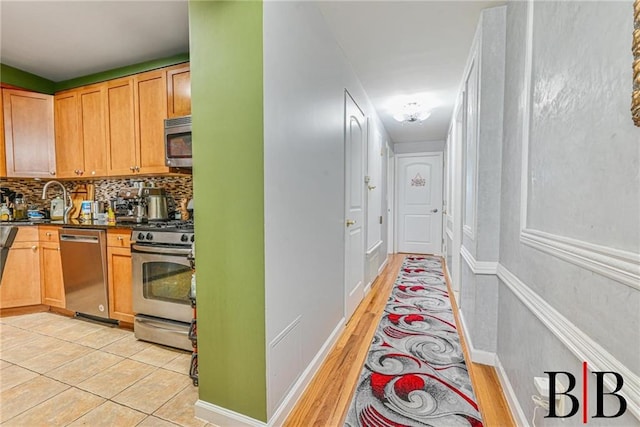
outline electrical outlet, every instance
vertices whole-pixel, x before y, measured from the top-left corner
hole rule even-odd
[[[550,393],[550,383],[548,378],[542,377],[534,377],[534,384],[538,393],[546,402],[550,401],[549,397]],[[566,389],[564,385],[558,380],[556,380],[555,387],[555,391],[556,395],[554,405],[555,403],[556,414],[563,415],[565,414],[564,409],[564,395],[559,395],[559,393],[563,393]]]

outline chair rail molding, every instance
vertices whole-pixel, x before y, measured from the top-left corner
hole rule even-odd
[[[624,284],[640,291],[640,254],[624,251],[609,247],[594,244],[532,229],[522,229],[519,237],[522,243],[546,253]]]
[[[586,361],[591,371],[611,371],[619,373],[624,379],[624,388],[617,392],[627,400],[629,412],[640,421],[640,376],[636,374],[575,325],[562,315],[500,263],[497,270],[498,277],[511,291],[543,324],[553,334],[574,354],[579,361]],[[603,383],[610,392],[618,386],[606,377]]]
[[[465,246],[461,246],[460,253],[465,261],[468,265],[474,274],[479,275],[497,275],[498,262],[478,261],[475,258],[468,250]]]

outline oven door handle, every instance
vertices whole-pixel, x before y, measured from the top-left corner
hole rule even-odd
[[[187,255],[191,252],[190,248],[171,247],[153,246],[143,246],[135,244],[132,244],[132,251],[148,253],[164,254],[173,255]]]

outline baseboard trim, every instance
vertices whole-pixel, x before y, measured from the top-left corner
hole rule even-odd
[[[509,408],[512,415],[515,419],[515,424],[518,426],[524,426],[529,427],[530,424],[520,404],[516,394],[511,384],[504,368],[498,356],[495,356],[495,364],[496,372]]]
[[[320,366],[325,360],[333,346],[344,329],[346,323],[343,317],[338,323],[326,341],[308,366],[302,373],[299,378],[291,388],[282,402],[274,412],[268,424],[270,426],[279,426],[283,425],[286,419],[294,407]]]
[[[481,275],[497,275],[498,262],[477,261],[474,256],[470,253],[466,247],[461,246],[460,253],[467,264],[470,268],[474,274]]]
[[[626,398],[628,405],[627,410],[640,420],[640,376],[636,374],[555,309],[505,267],[501,263],[498,267],[498,277],[510,290],[542,323],[566,348],[574,354],[579,361],[586,361],[591,371],[611,371],[619,373],[624,379],[624,388],[617,393]],[[607,375],[604,382],[605,387],[611,392],[616,386]]]
[[[324,361],[343,330],[346,322],[344,318],[342,318],[311,362],[296,381],[278,407],[270,418],[269,422],[265,423],[211,403],[202,400],[198,400],[195,405],[195,416],[203,420],[221,427],[273,427],[282,425],[294,407],[320,366]]]
[[[377,277],[379,277],[382,273],[382,272],[387,265],[388,263],[389,258],[388,255],[387,256],[378,269],[378,272]]]
[[[267,427],[266,423],[227,409],[199,399],[195,404],[195,416],[203,420],[221,427]]]
[[[463,312],[459,309],[458,314],[461,324],[464,338],[472,361],[481,364],[491,366],[495,366],[496,354],[488,351],[476,349],[473,345],[473,343],[469,334],[466,322],[465,323]]]

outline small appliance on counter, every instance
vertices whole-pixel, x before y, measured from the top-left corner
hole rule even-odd
[[[143,193],[145,187],[126,187],[119,190],[117,199],[114,204],[114,213],[115,211],[117,221],[141,223],[148,222],[146,204],[146,198]]]
[[[142,187],[142,195],[145,199],[147,220],[151,221],[160,220],[167,220],[169,217],[167,196],[164,188],[158,187]]]

